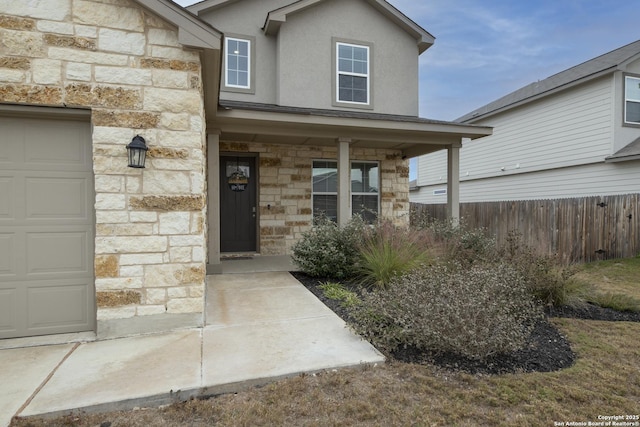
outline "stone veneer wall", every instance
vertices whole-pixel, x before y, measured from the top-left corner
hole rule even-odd
[[[88,108],[92,111],[96,225],[95,266],[98,321],[170,313],[202,313],[204,305],[205,259],[205,138],[199,53],[185,49],[179,44],[176,29],[128,0],[0,0],[0,102],[7,103]],[[128,169],[125,145],[137,134],[144,136],[150,149],[146,170]]]
[[[259,191],[260,235],[259,250],[262,255],[273,255],[290,254],[292,247],[312,225],[312,160],[337,159],[337,147],[317,147],[221,141],[220,152],[232,152],[257,153],[259,157]],[[380,216],[400,226],[406,226],[409,222],[409,169],[408,160],[403,160],[400,152],[395,150],[350,148],[350,157],[351,161],[380,161]]]

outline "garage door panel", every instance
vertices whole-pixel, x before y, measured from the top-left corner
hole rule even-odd
[[[27,297],[28,307],[28,322],[27,326],[30,331],[36,333],[46,333],[46,329],[56,329],[56,333],[64,332],[65,328],[89,327],[90,323],[88,306],[89,290],[89,283],[77,283],[57,286],[32,287],[28,289]]]
[[[1,116],[0,121],[0,243],[0,339],[7,338],[87,331],[95,329],[94,243],[95,227],[91,132],[90,123],[72,120]]]
[[[26,190],[26,219],[55,219],[68,218],[85,219],[89,217],[90,204],[87,199],[87,188],[89,183],[87,178],[40,178],[28,177],[25,184]]]
[[[0,177],[0,220],[7,219],[11,219],[15,218],[15,214],[14,209],[15,205],[14,200],[14,178],[8,177]]]
[[[14,289],[0,289],[0,337],[4,334],[12,333],[18,330],[18,320],[17,309],[18,305],[17,296],[17,289],[13,288]]]
[[[76,166],[85,169],[91,162],[90,145],[85,143],[91,139],[87,128],[84,123],[70,122],[65,123],[55,120],[42,120],[28,127],[25,135],[28,142],[25,146],[25,166],[32,166],[36,168],[43,165],[48,168],[52,167],[57,168],[61,166],[67,168]]]
[[[89,241],[91,237],[86,231],[61,231],[57,232],[30,232],[26,234],[27,261],[26,272],[28,276],[43,274],[53,277],[57,275],[75,273],[88,274],[90,271],[87,260],[85,255],[90,246]]]
[[[19,250],[16,244],[16,237],[15,233],[0,233],[0,276],[17,275],[16,266],[16,262],[15,255]]]
[[[21,149],[25,140],[24,130],[20,126],[16,126],[16,122],[21,119],[13,118],[0,117],[0,129],[2,129],[2,134],[3,140],[1,145],[0,143],[0,164],[3,168],[22,163],[23,159],[23,153]]]

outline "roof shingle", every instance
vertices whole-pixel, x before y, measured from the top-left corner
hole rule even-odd
[[[561,87],[602,73],[613,72],[617,66],[623,63],[633,57],[640,54],[640,40],[639,40],[609,52],[544,79],[530,84],[492,102],[469,113],[455,120],[457,122],[469,122],[496,111],[501,110]]]

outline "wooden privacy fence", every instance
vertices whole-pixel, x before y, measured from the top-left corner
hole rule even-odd
[[[473,228],[486,228],[489,235],[495,236],[498,242],[503,242],[510,231],[517,230],[522,236],[524,242],[541,253],[558,254],[564,262],[588,262],[598,260],[631,257],[640,254],[640,193],[626,195],[604,196],[564,199],[467,203],[460,204],[460,215],[466,225]],[[428,205],[412,203],[412,208],[420,215],[426,214],[433,219],[446,219],[446,205]]]

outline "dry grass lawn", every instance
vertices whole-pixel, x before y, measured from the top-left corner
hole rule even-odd
[[[600,292],[608,292],[620,294],[624,294],[630,297],[640,300],[640,257],[601,261],[581,265],[577,276],[575,277],[592,285]]]
[[[569,339],[578,355],[577,363],[569,369],[552,373],[515,374],[499,376],[476,376],[439,370],[433,367],[396,363],[362,369],[344,370],[294,378],[244,392],[200,401],[193,401],[164,408],[102,414],[69,416],[53,420],[16,420],[12,426],[331,426],[552,426],[556,422],[579,421],[597,421],[599,415],[634,415],[640,413],[640,323],[587,321],[574,319],[552,319]]]

